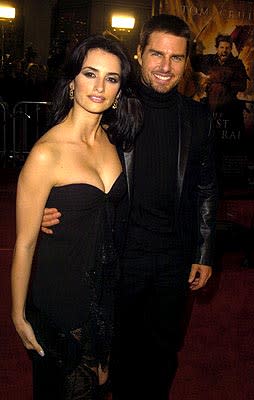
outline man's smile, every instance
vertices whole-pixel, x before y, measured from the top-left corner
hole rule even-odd
[[[154,77],[158,79],[163,81],[167,81],[171,79],[173,75],[171,74],[167,74],[167,75],[159,73],[153,73]]]

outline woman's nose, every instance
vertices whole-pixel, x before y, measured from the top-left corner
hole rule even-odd
[[[95,89],[98,93],[102,93],[104,90],[104,80],[102,79],[97,79],[95,83]]]

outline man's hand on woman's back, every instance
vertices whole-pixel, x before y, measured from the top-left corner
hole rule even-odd
[[[46,208],[45,207],[41,225],[41,231],[47,234],[53,234],[53,230],[48,228],[60,223],[58,222],[60,222],[59,218],[61,217],[61,213],[55,208]]]

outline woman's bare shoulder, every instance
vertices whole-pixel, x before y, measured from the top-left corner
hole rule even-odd
[[[56,125],[43,134],[38,141],[34,144],[40,144],[45,143],[52,144],[61,142],[63,134],[62,135],[63,130],[61,126],[60,125]]]
[[[31,165],[31,167],[35,166],[37,170],[41,167],[50,167],[56,165],[57,159],[59,158],[60,154],[59,149],[57,145],[57,143],[52,140],[48,140],[45,135],[45,139],[42,137],[35,143],[30,152],[28,156],[26,161],[25,166],[30,167]]]
[[[41,137],[34,145],[29,155],[30,156],[34,158],[37,158],[42,161],[46,160],[50,161],[52,158],[53,162],[59,155],[60,150],[59,129],[58,127],[53,127],[42,136]]]

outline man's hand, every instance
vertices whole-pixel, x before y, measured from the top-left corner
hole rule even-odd
[[[194,291],[199,289],[205,286],[209,278],[211,277],[212,273],[212,269],[211,267],[207,265],[197,264],[192,264],[191,270],[188,281],[190,285],[190,289]]]
[[[45,208],[44,210],[43,219],[42,217],[41,231],[47,234],[53,234],[53,230],[47,228],[57,224],[61,221],[59,219],[61,215],[61,213],[55,208]]]

